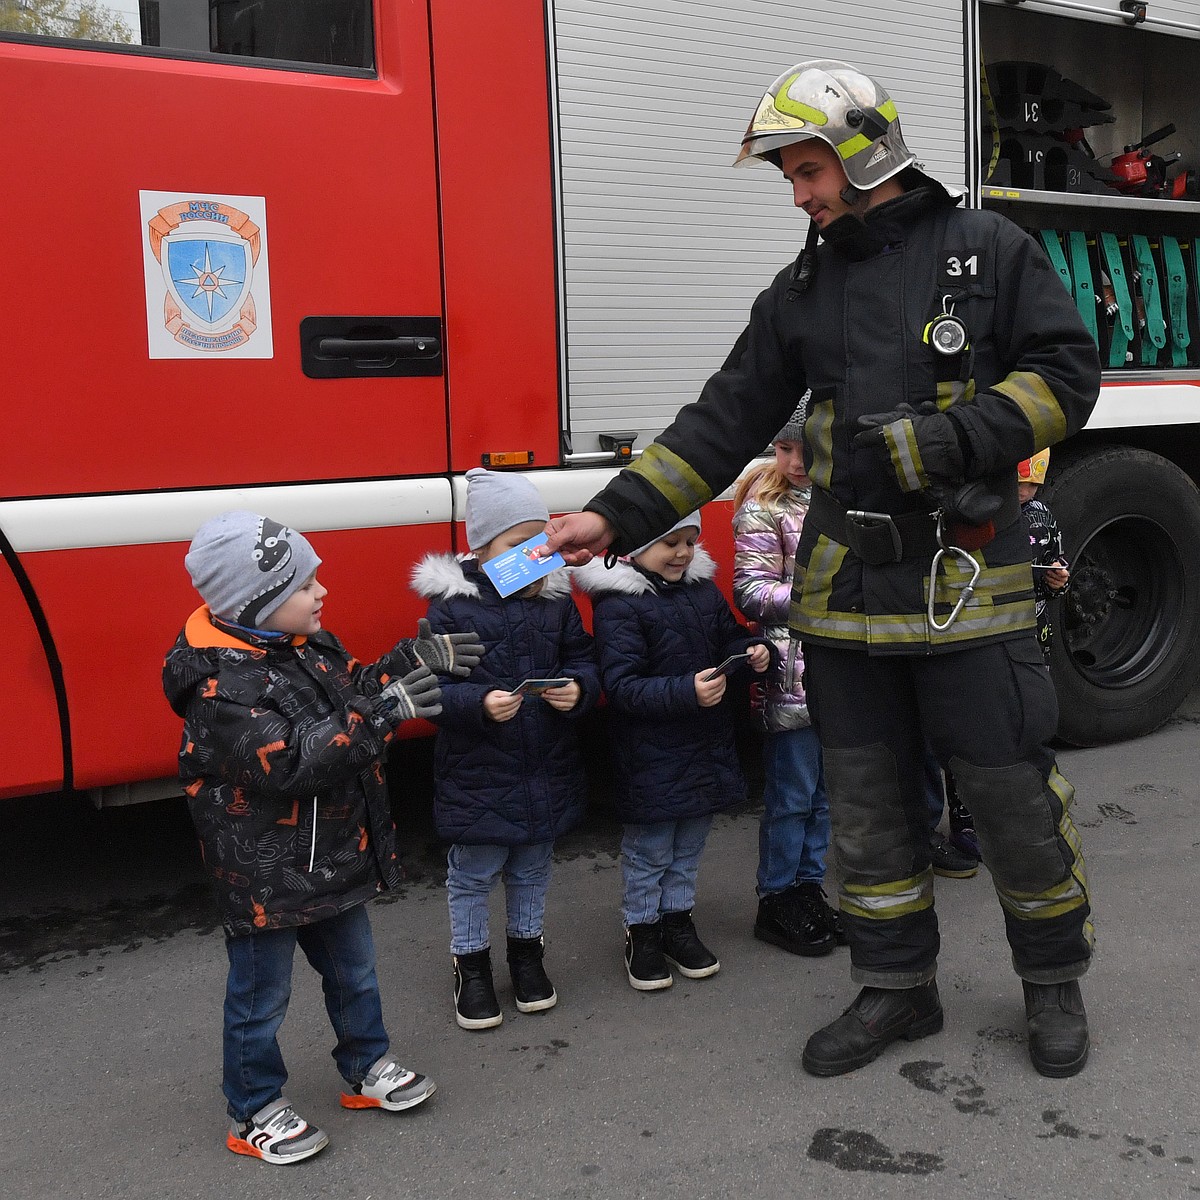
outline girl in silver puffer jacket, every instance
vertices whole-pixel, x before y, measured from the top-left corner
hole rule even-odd
[[[803,404],[774,439],[775,460],[756,467],[741,480],[735,493],[735,542],[734,597],[740,611],[776,644],[780,656],[764,683],[754,683],[754,702],[764,729],[765,780],[757,886],[759,903],[754,932],[758,938],[803,956],[823,955],[845,941],[838,916],[826,903],[822,885],[831,831],[818,737],[810,722],[802,678],[803,666],[799,643],[790,639],[787,622],[796,552],[812,489],[804,465],[801,440],[804,415]]]

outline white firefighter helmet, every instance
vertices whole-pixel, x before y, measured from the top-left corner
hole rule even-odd
[[[815,137],[824,141],[838,153],[851,186],[867,192],[914,163],[914,156],[905,145],[895,104],[880,85],[854,67],[836,60],[805,60],[790,67],[772,83],[759,104],[747,130],[735,166],[757,159],[777,164],[779,148]]]

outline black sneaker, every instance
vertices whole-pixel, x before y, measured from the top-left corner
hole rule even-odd
[[[454,993],[457,1024],[464,1029],[480,1030],[498,1026],[503,1019],[494,988],[490,958],[490,949],[486,948],[479,951],[454,957]]]
[[[696,979],[711,976],[720,971],[720,962],[698,937],[690,910],[681,912],[663,913],[661,917],[663,956],[686,977]]]
[[[796,885],[799,889],[802,897],[806,900],[817,919],[834,937],[837,946],[848,946],[848,939],[841,921],[839,912],[828,904],[824,890],[815,882],[801,882]]]
[[[801,890],[800,884],[760,898],[753,932],[755,937],[795,954],[805,956],[821,956],[831,953],[837,944],[836,936],[819,916]]]
[[[628,926],[626,932],[625,957],[628,979],[633,988],[640,991],[662,990],[672,986],[673,979],[667,966],[663,951],[662,921]]]
[[[930,851],[932,869],[936,875],[951,878],[971,878],[979,872],[979,861],[965,854],[954,846],[939,832],[931,834]]]
[[[964,854],[978,861],[982,856],[979,842],[972,815],[959,798],[952,787],[948,787],[948,792],[954,792],[947,803],[951,844]]]
[[[556,992],[543,967],[544,939],[540,936],[528,939],[507,938],[507,957],[518,1010],[523,1013],[531,1013],[551,1009],[557,1002]]]

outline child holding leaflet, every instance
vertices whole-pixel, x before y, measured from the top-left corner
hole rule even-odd
[[[669,532],[608,568],[599,559],[577,569],[576,580],[593,597],[595,634],[610,716],[618,809],[625,824],[622,845],[626,971],[631,986],[640,991],[664,990],[673,984],[669,961],[688,979],[715,975],[721,963],[698,937],[692,917],[699,863],[715,813],[745,799],[746,789],[737,759],[732,710],[725,697],[727,677],[714,671],[728,656],[748,652],[748,663],[757,673],[765,671],[771,658],[768,644],[739,625],[713,579],[717,565],[697,543],[702,524],[698,511],[679,521]]]
[[[575,724],[599,697],[599,681],[591,644],[571,595],[568,571],[556,571],[504,598],[482,567],[544,530],[549,509],[533,484],[521,476],[475,468],[467,472],[466,535],[471,554],[461,560],[445,554],[427,556],[413,571],[413,588],[430,602],[428,621],[439,632],[477,629],[487,654],[467,679],[444,681],[435,752],[435,821],[439,835],[450,843],[447,877],[456,1022],[466,1030],[484,1030],[503,1020],[491,973],[488,895],[503,876],[507,915],[507,957],[518,1011],[531,1014],[554,1007],[558,997],[543,967],[543,918],[555,838],[569,830],[581,817],[587,795]],[[569,680],[527,695],[516,690],[526,679]]]
[[[800,646],[787,630],[796,552],[812,489],[804,463],[802,436],[805,408],[803,403],[773,439],[774,459],[755,468],[742,478],[735,491],[734,598],[742,613],[776,644],[779,662],[753,693],[764,731],[763,749],[765,777],[757,878],[758,909],[754,929],[755,937],[800,956],[821,956],[846,943],[838,914],[828,905],[822,886],[831,831],[819,740],[810,722],[802,677],[804,666]]]
[[[438,687],[430,668],[469,671],[481,652],[473,637],[403,640],[371,667],[353,660],[320,621],[326,590],[315,577],[320,560],[303,535],[259,514],[233,510],[208,521],[195,535],[185,562],[205,606],[194,612],[164,663],[163,686],[172,709],[185,720],[179,763],[182,781],[223,918],[229,966],[224,1012],[224,1091],[232,1124],[226,1142],[229,1150],[275,1164],[295,1164],[323,1150],[329,1138],[298,1115],[281,1092],[287,1076],[276,1035],[288,1008],[296,946],[322,976],[327,1011],[338,1039],[332,1054],[347,1085],[340,1100],[345,1108],[409,1109],[430,1098],[434,1081],[401,1066],[391,1051],[382,1016],[371,931],[364,902],[400,882],[393,827],[380,760],[401,721],[437,713]]]

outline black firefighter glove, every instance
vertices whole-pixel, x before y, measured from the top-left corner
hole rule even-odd
[[[990,519],[1000,506],[1001,498],[980,482],[964,483],[964,458],[955,423],[930,400],[915,408],[905,403],[890,411],[865,415],[857,421],[859,431],[851,441],[855,448],[871,450],[894,471],[900,487],[905,492],[927,491],[951,524],[981,524]]]
[[[415,641],[415,651],[421,663],[433,671],[465,677],[479,664],[485,649],[474,631],[446,634],[434,633],[427,618],[420,618],[418,622],[418,635]]]

